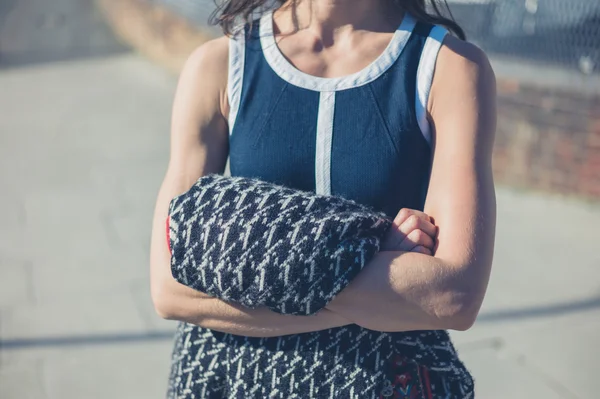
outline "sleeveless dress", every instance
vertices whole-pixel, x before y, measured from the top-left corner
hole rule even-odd
[[[401,208],[423,209],[429,179],[431,160],[431,129],[427,119],[426,108],[437,56],[447,31],[441,27],[418,22],[407,13],[384,52],[366,68],[354,74],[337,78],[320,78],[303,73],[292,66],[278,49],[273,32],[272,11],[267,13],[230,40],[228,95],[230,104],[230,175],[256,178],[301,190],[344,197],[369,206],[393,218]],[[353,325],[315,332],[268,338],[246,337],[223,333],[180,322],[175,337],[168,398],[203,399],[321,398],[358,399],[393,398],[427,399],[438,398],[470,398],[474,396],[473,379],[460,360],[446,331],[378,332]]]

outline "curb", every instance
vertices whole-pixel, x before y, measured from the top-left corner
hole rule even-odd
[[[96,0],[98,7],[104,15],[110,27],[119,39],[159,65],[174,73],[179,73],[190,53],[201,44],[215,37],[215,33],[194,26],[188,21],[163,7],[140,0]]]

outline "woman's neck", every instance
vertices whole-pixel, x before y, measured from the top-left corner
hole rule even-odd
[[[333,38],[340,35],[344,35],[356,30],[383,31],[395,31],[402,16],[402,11],[393,4],[392,0],[287,0],[278,11],[279,16],[278,27],[281,33],[288,33],[305,29],[310,31],[315,35],[322,38],[326,42],[328,38]]]

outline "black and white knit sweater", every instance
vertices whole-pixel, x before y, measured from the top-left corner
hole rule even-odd
[[[180,283],[219,298],[239,303],[252,308],[264,305],[281,314],[310,315],[319,311],[354,278],[378,251],[380,242],[391,224],[385,215],[373,212],[361,205],[338,197],[317,195],[246,178],[231,178],[212,175],[200,179],[189,191],[173,200],[170,209],[170,237],[173,275]]]
[[[172,256],[172,274],[180,283],[218,298],[251,307],[266,306],[277,313],[309,316],[324,308],[329,301],[345,288],[379,250],[379,244],[392,223],[383,215],[349,200],[299,191],[252,179],[211,175],[202,178],[187,192],[172,200],[169,211],[169,239]],[[460,398],[472,395],[473,380],[458,358],[447,333],[443,331],[426,331],[406,333],[385,333],[364,329],[355,325],[310,333],[271,338],[252,338],[220,333],[182,323],[179,329],[173,357],[170,398],[379,398],[386,381],[392,379],[389,363],[392,357],[399,354],[417,366],[424,365],[439,377],[438,387],[460,393]]]

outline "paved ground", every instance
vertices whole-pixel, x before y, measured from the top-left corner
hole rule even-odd
[[[72,60],[91,57],[97,57],[128,51],[125,47],[116,42],[110,31],[103,23],[102,16],[94,5],[94,0],[0,0],[0,68],[10,67],[61,60]]]
[[[174,78],[135,55],[127,54],[107,36],[103,36],[113,55],[86,49],[77,57],[64,57],[67,61],[51,62],[41,56],[13,63],[0,72],[0,376],[0,398],[5,399],[151,399],[164,397],[173,324],[158,319],[153,313],[148,292],[148,244],[153,201],[166,164],[170,105],[175,83]],[[595,399],[600,389],[596,374],[600,369],[600,260],[597,228],[600,224],[600,206],[499,189],[499,222],[494,273],[485,305],[476,327],[465,333],[454,334],[456,344],[478,381],[479,398],[547,399],[564,398]],[[95,32],[105,32],[100,24]]]

